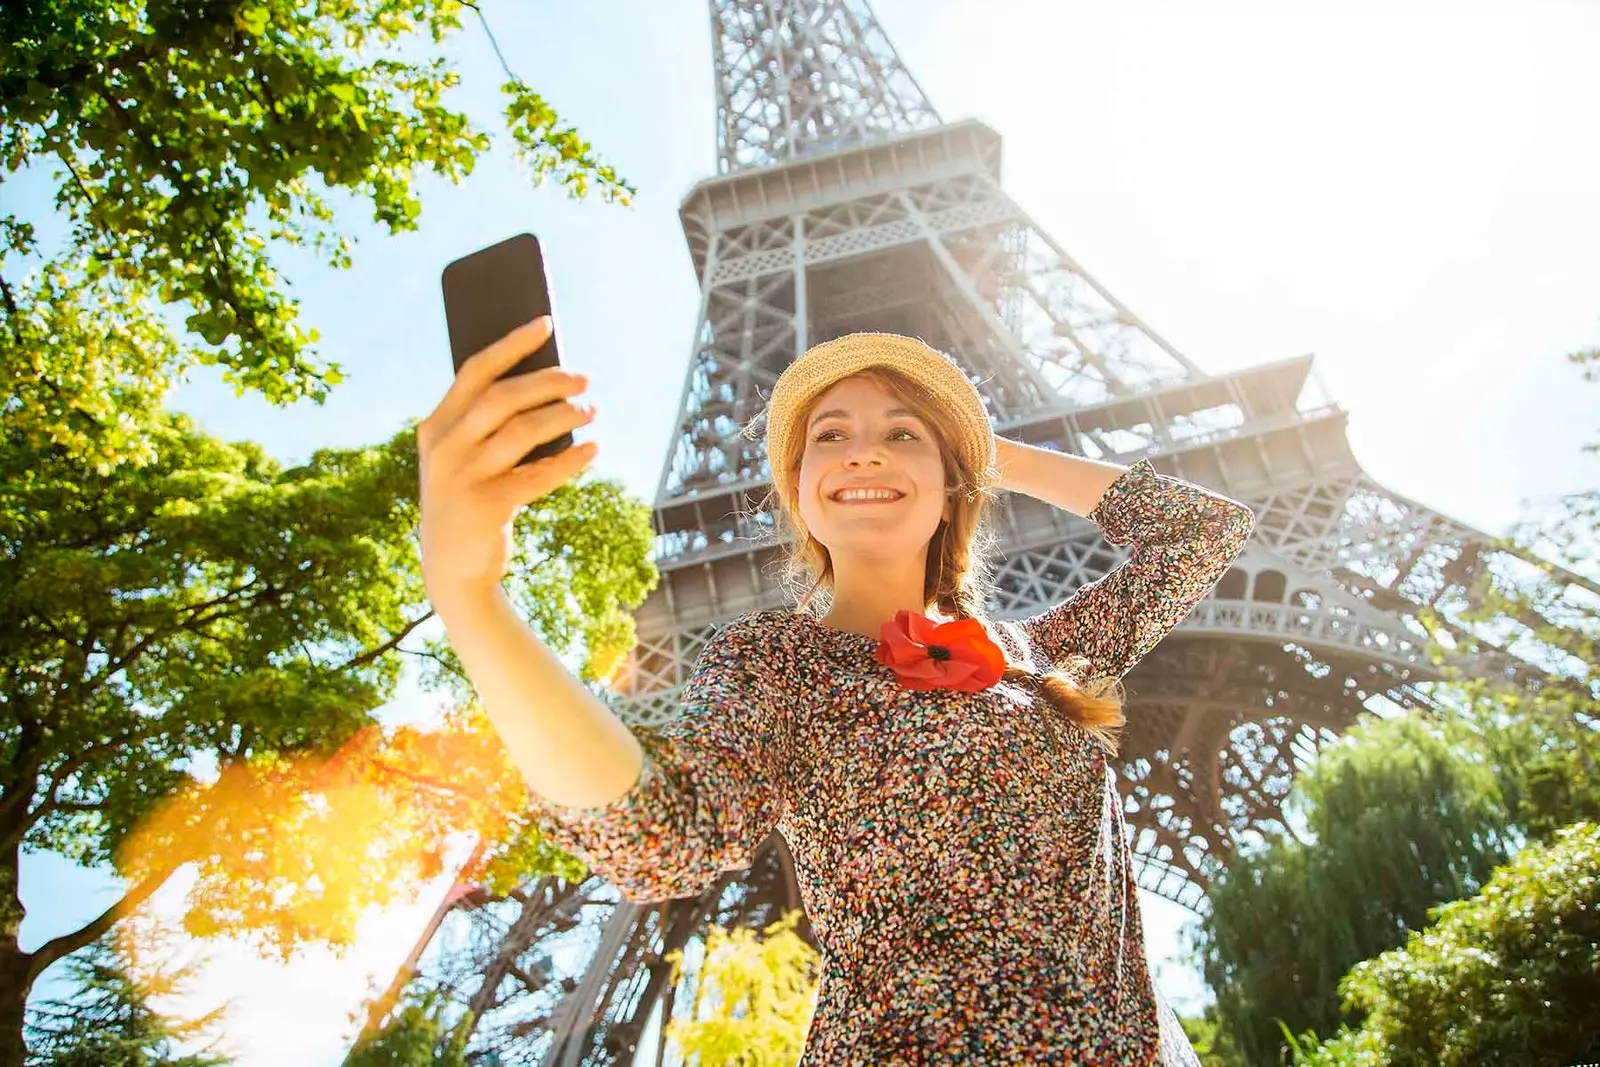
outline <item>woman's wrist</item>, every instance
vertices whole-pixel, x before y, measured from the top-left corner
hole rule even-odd
[[[482,614],[484,610],[492,608],[506,595],[503,586],[497,582],[492,585],[462,586],[427,591],[428,601],[435,615],[449,626],[450,620]]]
[[[996,466],[999,473],[998,486],[1008,491],[1019,492],[1081,516],[1088,516],[1106,490],[1128,467],[1087,458],[1006,439],[996,436]]]
[[[998,474],[997,484],[999,488],[1010,490],[1012,487],[1008,482],[1011,467],[1016,455],[1016,442],[996,434],[995,439],[996,460],[995,464]]]

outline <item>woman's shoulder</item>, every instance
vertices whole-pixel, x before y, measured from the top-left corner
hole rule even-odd
[[[809,647],[804,629],[805,621],[794,612],[780,608],[745,611],[713,626],[692,668],[693,684],[726,686],[761,698],[769,708],[787,708],[813,682],[818,661],[814,649]]]
[[[864,645],[873,643],[861,635],[850,635],[821,625],[809,616],[785,607],[750,610],[734,616],[719,626],[707,641],[724,654],[735,655],[750,665],[764,668],[779,680],[804,681],[800,676],[818,669],[826,669],[841,657],[860,658]]]
[[[771,653],[782,651],[793,643],[795,614],[783,609],[757,609],[740,613],[722,622],[713,624],[711,632],[706,635],[707,648],[746,659],[767,659]]]
[[[768,608],[749,610],[733,616],[725,621],[714,625],[716,637],[724,641],[759,641],[786,631],[793,613],[783,609]]]

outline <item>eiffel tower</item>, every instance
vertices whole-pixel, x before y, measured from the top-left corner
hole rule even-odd
[[[1282,829],[1280,806],[1297,769],[1376,701],[1403,708],[1436,706],[1425,690],[1442,672],[1427,657],[1418,611],[1470,600],[1472,583],[1506,551],[1484,534],[1385,488],[1364,474],[1345,440],[1345,411],[1331,402],[1306,402],[1311,355],[1209,375],[1114,297],[1007,196],[1000,182],[1001,136],[980,121],[942,122],[863,0],[711,0],[717,103],[717,174],[692,189],[680,212],[702,300],[674,429],[653,509],[661,584],[635,614],[641,641],[618,678],[613,706],[631,724],[661,725],[675,714],[677,695],[708,636],[734,615],[788,604],[778,584],[764,442],[740,430],[758,414],[782,369],[812,344],[864,328],[916,335],[960,360],[981,392],[999,435],[1127,465],[1148,456],[1157,468],[1251,504],[1258,526],[1242,556],[1190,616],[1125,678],[1129,701],[1121,777],[1143,887],[1193,909],[1203,909],[1205,888],[1242,844]],[[510,1037],[554,1033],[544,1065],[631,1063],[653,1012],[670,1019],[677,995],[664,954],[703,936],[708,925],[759,927],[802,905],[786,843],[775,832],[744,872],[728,873],[699,899],[633,905],[593,876],[578,887],[547,880],[518,892],[515,921],[490,923],[459,973],[488,974],[471,1003],[475,1018],[509,999],[501,983],[515,978],[530,995],[550,987],[551,947],[574,930],[586,906],[604,915],[580,978],[567,979],[548,1010],[505,1029]],[[1041,611],[1123,560],[1088,521],[1010,493],[999,508],[1001,551],[989,616],[1008,619]],[[1537,671],[1490,643],[1473,668],[1537,685]],[[1451,633],[1483,636],[1446,618]],[[647,1048],[636,1062],[661,1062]]]

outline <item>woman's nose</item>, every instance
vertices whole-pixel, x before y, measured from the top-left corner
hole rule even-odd
[[[845,458],[846,466],[882,465],[883,460],[881,447],[872,443],[867,443],[853,446]]]

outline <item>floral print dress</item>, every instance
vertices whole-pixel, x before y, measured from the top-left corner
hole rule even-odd
[[[1116,770],[1100,743],[1027,688],[1003,682],[977,692],[908,689],[874,656],[877,640],[790,610],[751,611],[726,623],[710,639],[681,694],[681,716],[659,731],[639,731],[645,766],[631,791],[608,805],[581,809],[537,801],[534,815],[548,836],[640,903],[700,894],[724,870],[740,870],[774,827],[784,834],[794,858],[801,895],[824,958],[819,997],[801,1066],[948,1063],[1197,1066],[1197,1058],[1151,981]],[[1088,516],[1110,543],[1132,545],[1131,558],[1042,613],[988,626],[1013,663],[1038,670],[1069,669],[1077,676],[1123,676],[1189,613],[1240,554],[1256,520],[1246,505],[1176,477],[1161,475],[1143,458],[1118,477]]]

